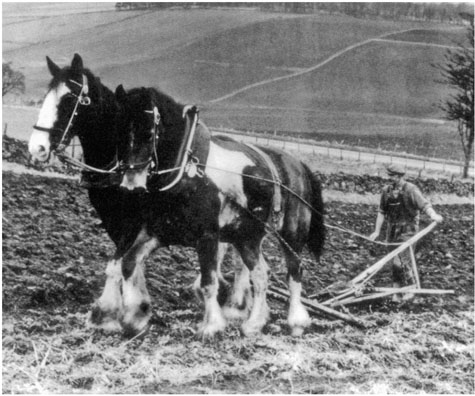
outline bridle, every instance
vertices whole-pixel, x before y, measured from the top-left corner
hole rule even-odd
[[[51,151],[62,161],[91,172],[104,173],[115,173],[119,165],[117,157],[113,160],[111,169],[102,169],[90,166],[81,161],[78,160],[71,156],[65,151],[69,143],[72,138],[71,133],[71,129],[75,118],[78,114],[78,110],[79,106],[89,106],[91,103],[91,98],[88,96],[89,92],[89,86],[86,74],[82,74],[82,84],[72,79],[69,79],[70,82],[80,87],[80,92],[76,96],[73,92],[69,93],[77,99],[67,124],[66,128],[62,129],[57,127],[47,128],[36,125],[33,126],[33,129],[51,134],[52,132],[57,131],[62,132],[62,136],[56,148]]]
[[[152,153],[149,159],[143,162],[131,164],[129,163],[121,163],[119,167],[119,171],[124,172],[131,170],[142,170],[151,164],[148,170],[148,177],[152,176],[161,175],[177,171],[175,178],[165,186],[160,188],[159,191],[165,191],[170,189],[178,183],[182,178],[185,172],[192,172],[202,178],[204,174],[202,170],[197,168],[198,159],[192,156],[193,153],[191,147],[199,117],[199,110],[194,106],[186,106],[183,110],[183,117],[187,119],[185,128],[185,132],[189,131],[186,141],[181,152],[178,156],[182,155],[181,163],[172,168],[161,170],[158,169],[159,161],[157,150],[157,144],[160,137],[160,133],[159,126],[162,119],[156,106],[151,110],[143,110],[149,114],[153,114],[154,118],[154,126],[152,142]],[[189,125],[187,116],[189,112],[193,112],[194,117],[191,125]]]
[[[77,95],[71,92],[70,94],[76,97],[77,99],[70,117],[67,125],[64,130],[58,127],[46,128],[36,125],[33,126],[33,129],[44,132],[51,133],[55,131],[59,131],[62,132],[62,136],[56,148],[52,151],[56,153],[64,151],[68,144],[63,143],[67,140],[66,139],[70,140],[70,131],[73,125],[73,121],[78,114],[78,109],[79,105],[88,106],[91,104],[91,100],[88,94],[89,90],[87,78],[83,73],[82,78],[82,84],[74,80],[69,79],[69,81],[81,87],[79,94]]]
[[[153,110],[144,110],[145,113],[149,114],[153,114],[154,120],[153,132],[152,139],[152,154],[148,160],[138,163],[126,163],[123,161],[120,162],[119,167],[119,172],[125,172],[130,170],[134,170],[138,171],[142,170],[151,164],[149,171],[150,174],[156,174],[156,170],[158,166],[158,160],[157,145],[159,138],[160,131],[159,127],[161,120],[161,116],[157,107],[154,106]]]

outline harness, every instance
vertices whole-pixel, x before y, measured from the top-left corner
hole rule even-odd
[[[282,183],[276,167],[268,155],[266,154],[260,149],[258,147],[248,143],[243,143],[248,147],[255,151],[259,155],[261,156],[264,161],[271,172],[273,188],[274,188],[273,201],[273,214],[276,215],[280,213],[282,209],[282,200],[281,187]]]
[[[186,106],[183,110],[183,116],[185,119],[185,134],[179,149],[175,165],[169,169],[159,170],[159,159],[157,151],[157,143],[159,139],[160,132],[159,127],[161,121],[161,117],[157,106],[152,110],[145,110],[145,112],[154,115],[154,127],[152,143],[152,155],[147,161],[131,164],[121,163],[119,167],[119,172],[124,172],[130,170],[139,170],[144,168],[151,164],[148,172],[150,176],[157,176],[173,172],[177,172],[173,179],[164,186],[158,189],[161,191],[168,191],[181,181],[185,173],[191,178],[195,176],[203,177],[205,172],[197,167],[200,161],[206,162],[208,153],[210,136],[203,128],[197,136],[196,134],[197,128],[200,124],[199,119],[199,110],[194,106]],[[198,138],[192,150],[192,145],[196,136]]]
[[[196,176],[203,177],[205,173],[206,163],[209,147],[209,132],[205,133],[206,127],[199,134],[197,142],[201,149],[201,155],[197,156],[196,150],[191,149],[196,130],[199,125],[199,110],[194,106],[185,106],[183,116],[186,117],[185,136],[177,160],[177,166],[163,170],[158,170],[158,154],[156,150],[156,143],[159,137],[159,126],[161,118],[157,108],[145,111],[154,115],[153,158],[141,164],[120,164],[117,157],[111,162],[110,169],[95,168],[75,159],[63,150],[68,146],[64,144],[73,125],[74,118],[77,117],[79,105],[87,106],[91,104],[91,100],[88,94],[88,86],[87,77],[82,75],[82,84],[72,80],[71,82],[81,87],[78,95],[70,93],[78,99],[65,129],[57,128],[46,128],[35,125],[32,127],[37,130],[50,133],[58,129],[64,133],[57,148],[53,151],[61,160],[88,172],[102,174],[109,174],[110,179],[120,175],[120,171],[137,168],[144,167],[154,161],[153,166],[150,171],[150,175],[161,175],[178,171],[174,179],[158,191],[167,191],[177,184],[182,178],[185,173],[191,178]],[[275,214],[282,216],[282,198],[281,187],[301,201],[314,212],[321,215],[311,204],[281,182],[277,169],[267,154],[255,146],[246,143],[246,145],[262,157],[271,172],[272,179],[249,175],[239,173],[242,177],[253,178],[274,184],[273,207],[273,216],[275,224]],[[326,227],[342,231],[380,245],[399,245],[399,243],[389,243],[373,241],[362,235],[340,227],[326,224]],[[193,113],[193,119],[190,124],[189,113]],[[215,169],[230,173],[234,172],[215,168]],[[102,180],[98,184],[105,184]]]

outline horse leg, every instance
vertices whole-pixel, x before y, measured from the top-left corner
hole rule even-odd
[[[100,298],[94,304],[87,321],[88,327],[99,328],[108,331],[120,331],[121,327],[120,322],[122,318],[122,296],[121,292],[122,274],[121,265],[122,267],[122,258],[115,259],[115,258],[108,262],[105,273],[107,277],[103,292]]]
[[[309,326],[311,321],[308,313],[301,301],[301,290],[302,292],[301,277],[300,259],[295,252],[291,252],[289,248],[284,246],[284,252],[288,268],[288,282],[290,294],[288,321],[292,336],[299,336],[303,334],[305,327]]]
[[[224,317],[220,306],[218,302],[218,294],[219,282],[218,269],[219,247],[217,234],[211,234],[209,233],[201,238],[197,247],[197,251],[200,263],[201,276],[200,279],[200,291],[203,297],[204,303],[204,315],[203,322],[198,326],[197,336],[202,339],[212,338],[215,334],[224,330],[226,326],[226,321]]]
[[[146,231],[142,230],[132,246],[123,257],[122,262],[122,273],[123,279],[122,286],[123,308],[123,313],[121,322],[125,335],[129,336],[133,336],[146,330],[150,318],[152,314],[151,305],[151,299],[146,286],[143,265],[146,258],[159,244],[157,238],[148,235]]]
[[[254,302],[248,319],[243,323],[241,328],[244,335],[249,336],[260,332],[267,322],[270,316],[270,312],[267,303],[266,298],[268,279],[268,266],[262,254],[261,247],[262,238],[257,244],[245,244],[237,248],[238,249],[245,264],[248,267],[253,285],[254,297]]]
[[[229,289],[229,284],[222,275],[221,268],[222,263],[229,247],[229,244],[221,241],[218,245],[217,258],[217,273],[219,286],[218,295],[218,301],[220,302],[226,299],[227,290]],[[199,274],[196,279],[193,285],[193,290],[196,297],[201,303],[204,303],[204,297],[202,293],[201,286],[201,274]],[[225,297],[220,297],[223,295]]]
[[[229,297],[223,309],[224,315],[228,321],[234,321],[243,320],[248,316],[250,308],[252,305],[252,300],[250,280],[250,274],[249,270],[243,261],[240,255],[236,249],[232,248],[231,252],[233,260],[235,272],[232,293]]]

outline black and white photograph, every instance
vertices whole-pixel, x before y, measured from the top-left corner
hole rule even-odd
[[[2,2],[2,394],[475,394],[474,222],[474,2]]]

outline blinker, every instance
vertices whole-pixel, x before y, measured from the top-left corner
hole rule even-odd
[[[154,124],[158,126],[160,122],[161,118],[160,114],[157,107],[155,106],[152,111],[148,110],[145,110],[146,113],[153,114],[154,118]]]

